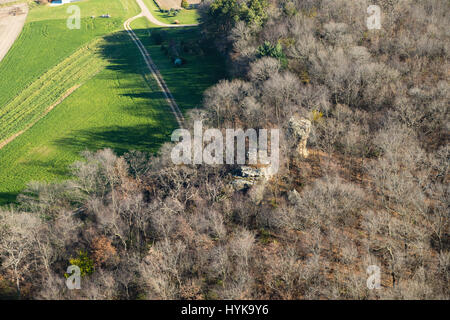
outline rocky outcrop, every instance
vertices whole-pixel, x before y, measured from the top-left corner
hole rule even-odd
[[[288,192],[288,199],[290,203],[294,205],[300,202],[301,198],[300,194],[294,189]]]
[[[269,180],[272,175],[269,167],[256,168],[248,166],[241,166],[238,171],[234,174],[234,178],[232,184],[235,191],[240,191],[244,190],[248,191],[248,195],[255,205],[260,204],[264,197],[266,187]]]
[[[232,183],[233,187],[236,191],[244,190],[250,188],[256,182],[251,180],[235,176]]]
[[[311,128],[311,122],[304,118],[291,117],[288,122],[287,133],[288,140],[293,144],[294,149],[296,149],[298,155],[305,158],[308,157],[307,144],[307,140],[309,136]]]
[[[233,186],[235,190],[240,190],[247,189],[259,182],[266,182],[270,176],[269,169],[265,167],[261,168],[256,168],[248,166],[241,166],[236,174],[234,175]]]

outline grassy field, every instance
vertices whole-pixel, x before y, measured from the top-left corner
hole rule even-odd
[[[197,53],[181,52],[181,56],[186,60],[186,63],[176,68],[173,63],[161,49],[161,45],[155,44],[150,35],[155,30],[154,26],[145,18],[141,18],[133,21],[132,26],[138,36],[146,47],[152,58],[159,68],[164,79],[182,111],[202,106],[201,102],[204,90],[221,79],[225,77],[225,65],[222,57],[215,50],[202,48],[201,53]],[[166,45],[171,41],[176,41],[188,43],[198,43],[200,29],[197,27],[185,27],[183,28],[157,28],[158,31],[164,34],[163,44]]]
[[[59,105],[43,119],[0,151],[0,204],[14,201],[16,195],[30,180],[45,181],[53,181],[67,178],[69,165],[80,158],[79,153],[84,150],[95,150],[108,147],[113,149],[120,154],[130,150],[142,150],[155,152],[161,143],[168,140],[169,135],[176,127],[175,121],[159,89],[153,79],[142,72],[143,61],[127,34],[120,33],[106,37],[101,49],[104,59],[109,61],[109,66],[87,82]]]
[[[139,11],[132,4],[134,0],[107,1],[115,4],[110,11],[99,6],[107,0],[88,0],[83,6],[94,5],[92,11],[83,14],[88,16],[107,12],[112,15],[111,19],[83,19],[84,32],[77,34],[65,27],[65,23],[53,10],[60,10],[61,16],[65,11],[61,8],[38,7],[31,10],[24,32],[0,65],[0,135],[6,136],[32,123],[37,122],[21,135],[0,150],[0,205],[13,202],[17,194],[31,181],[56,181],[69,178],[69,165],[80,158],[80,151],[113,148],[119,155],[129,150],[143,150],[156,153],[161,143],[170,140],[171,131],[176,128],[176,122],[161,92],[152,77],[146,73],[141,56],[127,34],[120,30],[125,17],[134,15]],[[212,52],[183,54],[187,64],[176,68],[159,46],[154,44],[150,35],[156,29],[143,18],[135,21],[134,27],[154,59],[179,105],[184,110],[199,106],[204,89],[215,83],[224,73],[224,67],[218,55]],[[168,39],[195,41],[198,37],[198,28],[164,30]],[[84,84],[42,118],[42,113],[70,89],[79,84]],[[44,20],[45,10],[49,10],[49,14],[53,20]],[[123,18],[114,17],[114,8],[122,14]],[[125,3],[130,6],[125,10]]]
[[[74,87],[83,83],[92,77],[104,67],[106,63],[99,55],[99,40],[95,40],[88,45],[84,46],[41,76],[19,94],[11,101],[0,109],[0,117],[2,126],[0,128],[0,142],[14,134],[25,129],[37,121],[54,102],[58,97],[62,97],[67,91]]]
[[[177,20],[182,24],[194,24],[198,23],[199,15],[197,9],[183,9],[175,16],[170,15],[166,13],[161,12],[154,0],[143,0],[149,9],[153,16],[163,23],[172,24]]]
[[[46,6],[32,6],[26,23],[22,32],[14,45],[2,61],[0,65],[0,106],[4,105],[50,68],[56,65],[83,45],[95,38],[121,29],[123,20],[136,14],[139,10],[134,0],[86,0],[76,4],[80,6],[82,18],[81,29],[67,29],[66,21],[69,16],[66,12],[67,6],[52,7]],[[113,18],[107,19],[98,18],[93,19],[89,16],[104,13],[111,12]]]

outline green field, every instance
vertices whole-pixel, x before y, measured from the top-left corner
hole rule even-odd
[[[143,0],[151,12],[153,16],[157,18],[160,21],[167,24],[173,24],[177,19],[180,24],[194,24],[198,23],[199,15],[196,9],[182,9],[176,16],[170,15],[167,13],[161,12],[154,0]]]
[[[55,97],[61,97],[72,88],[83,83],[102,70],[106,63],[99,55],[99,41],[94,41],[91,43],[81,48],[57,65],[48,71],[26,88],[12,100],[0,109],[0,117],[2,126],[0,128],[0,141],[4,140],[14,134],[27,128],[41,118],[46,111],[55,101]]]
[[[84,150],[95,150],[108,147],[113,148],[116,152],[123,153],[131,149],[155,151],[175,127],[175,121],[155,83],[148,77],[148,85],[141,71],[143,62],[128,36],[124,32],[110,37],[103,48],[105,56],[110,61],[110,65],[76,91],[38,123],[0,151],[1,170],[0,175],[0,197],[4,202],[13,200],[16,194],[31,180],[40,180],[49,181],[67,178],[69,165],[79,158],[79,153]]]
[[[61,17],[66,16],[64,8],[36,7],[32,9],[23,33],[0,65],[0,140],[14,132],[27,129],[24,133],[0,150],[0,204],[13,202],[17,194],[31,181],[57,181],[69,178],[69,165],[79,159],[81,151],[111,148],[120,154],[130,150],[157,151],[161,143],[170,140],[170,134],[176,127],[176,122],[156,83],[146,70],[138,50],[124,31],[119,31],[125,18],[135,15],[138,11],[131,0],[90,0],[80,3],[98,13],[109,12],[113,19],[84,19],[85,32],[71,34],[75,37],[64,37],[73,31],[65,28],[65,21],[55,19],[55,9],[60,10]],[[224,73],[224,66],[216,52],[206,50],[202,53],[182,53],[186,63],[176,68],[158,45],[153,44],[150,34],[156,29],[143,18],[135,21],[133,26],[155,61],[181,109],[185,110],[199,106],[203,91],[221,78]],[[194,41],[200,36],[198,28],[164,30],[166,39]],[[67,91],[82,85],[60,104],[56,104]],[[113,4],[109,10],[97,8],[106,2]],[[44,111],[52,105],[57,105],[47,115]],[[36,60],[22,58],[36,53]],[[114,8],[123,18],[114,18]],[[46,13],[54,20],[44,20]],[[45,60],[45,54],[53,58]],[[44,47],[38,42],[46,41]],[[45,51],[44,58],[39,52]]]
[[[82,16],[89,16],[82,19],[81,29],[75,30],[68,29],[66,25],[66,19],[70,15],[66,13],[67,6],[54,7],[44,6],[36,6],[32,7],[23,30],[16,42],[0,64],[0,106],[4,105],[45,72],[76,51],[79,47],[97,37],[122,29],[123,20],[136,14],[139,10],[134,0],[89,0],[77,3],[81,9]],[[90,19],[90,12],[104,13],[106,11],[116,12],[118,16],[112,15],[111,19]]]
[[[132,22],[132,26],[138,36],[146,47],[152,58],[158,67],[179,106],[182,111],[199,107],[202,99],[203,93],[208,87],[225,77],[225,65],[223,59],[218,52],[211,48],[206,48],[202,47],[202,53],[191,53],[181,52],[181,56],[187,61],[184,65],[178,67],[174,67],[173,63],[164,53],[161,49],[161,45],[154,44],[150,35],[155,26],[143,17]],[[157,28],[157,30],[165,33],[163,44],[166,45],[171,41],[196,42],[200,37],[198,27],[185,27],[181,28]]]

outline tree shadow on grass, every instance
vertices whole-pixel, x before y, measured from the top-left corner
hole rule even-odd
[[[15,203],[17,198],[18,192],[0,192],[0,207],[6,205]]]
[[[106,69],[114,70],[122,73],[143,74],[142,70],[144,63],[143,59],[138,49],[129,36],[126,31],[120,31],[104,37],[105,42],[100,46],[100,56],[110,62]]]
[[[135,150],[151,152],[155,153],[164,142],[167,142],[170,135],[167,128],[147,125],[138,125],[136,126],[118,126],[102,127],[95,129],[77,131],[73,136],[57,140],[56,144],[70,152],[78,152],[81,150],[89,150],[93,151],[106,148],[112,148],[119,156],[131,150]]]
[[[135,32],[149,52],[153,61],[158,67],[165,81],[182,111],[200,106],[204,90],[226,77],[224,60],[211,43],[201,40],[200,29],[196,27],[187,27],[185,28],[160,28],[136,29]],[[147,68],[139,51],[127,33],[123,31],[105,37],[105,42],[101,48],[101,56],[110,62],[109,69],[125,73],[139,74],[143,76]],[[161,44],[155,44],[151,36],[152,31],[162,34],[162,41],[166,47],[170,41],[199,44],[202,54],[197,53],[180,51],[180,55],[186,61],[185,65],[177,67],[161,49]],[[143,78],[154,92],[162,92],[152,78],[148,79]]]
[[[170,133],[175,127],[175,120],[171,114],[169,107],[164,104],[162,99],[163,95],[156,84],[140,82],[136,83],[128,75],[139,75],[145,81],[143,60],[136,46],[126,32],[118,32],[106,37],[105,42],[100,49],[100,55],[110,63],[106,68],[115,71],[112,84],[119,87],[121,95],[131,97],[125,105],[120,107],[120,111],[129,116],[149,119],[150,121],[142,121],[146,124],[131,125],[119,118],[113,123],[118,125],[102,126],[76,131],[53,142],[63,150],[76,155],[85,150],[94,151],[105,148],[112,148],[119,156],[131,150],[139,150],[149,152],[156,152],[162,144],[170,139]],[[26,165],[60,177],[68,177],[70,173],[68,166],[44,161],[34,160],[24,164]],[[0,192],[0,206],[16,203],[16,198],[19,192]],[[101,73],[96,77],[111,77],[110,73]]]
[[[22,166],[27,167],[27,169],[36,170],[38,167],[40,171],[60,177],[65,177],[70,175],[70,170],[69,166],[65,166],[55,165],[54,161],[33,160],[29,160],[21,163]],[[4,206],[8,206],[10,204],[17,204],[17,197],[20,192],[19,190],[16,192],[0,192],[0,207]],[[41,181],[40,179],[31,179],[28,183],[34,180]]]
[[[50,173],[56,176],[62,176],[60,177],[66,176],[70,174],[70,171],[68,167],[60,166],[55,166],[55,164],[53,160],[48,161],[38,160],[31,160],[24,162],[24,165],[31,168],[42,168],[45,172]]]
[[[55,143],[62,148],[70,152],[78,153],[83,150],[89,150],[93,151],[105,148],[112,148],[119,156],[131,150],[138,150],[150,152],[156,152],[163,142],[167,142],[170,138],[170,134],[175,128],[175,120],[170,112],[169,106],[163,103],[163,94],[155,83],[148,81],[144,75],[146,70],[142,56],[126,31],[121,31],[104,37],[105,41],[100,48],[100,55],[109,62],[108,69],[124,75],[131,74],[140,75],[149,87],[125,81],[120,82],[120,89],[124,92],[120,95],[132,98],[133,102],[120,107],[124,113],[138,117],[144,117],[152,120],[149,124],[105,126],[86,130],[79,130],[67,137],[59,139]],[[120,81],[120,74],[118,80]]]
[[[105,148],[110,148],[120,155],[132,150],[138,150],[156,153],[162,143],[169,141],[171,132],[176,128],[176,122],[168,106],[164,101],[162,92],[152,77],[146,76],[147,70],[141,54],[126,31],[121,31],[107,36],[99,51],[100,56],[109,62],[107,69],[115,71],[119,76],[114,75],[121,90],[121,95],[131,98],[133,102],[121,107],[121,112],[134,117],[145,117],[152,120],[145,124],[129,125],[131,124],[105,126],[84,130],[79,130],[54,142],[68,152],[78,154],[84,150],[94,151]],[[153,44],[150,34],[155,29],[140,29],[135,31],[149,51],[154,61],[159,67],[166,82],[182,110],[199,105],[203,90],[216,82],[224,70],[224,66],[217,68],[218,60],[223,59],[205,49],[205,56],[186,55],[187,64],[179,68],[174,67],[167,56],[162,53],[160,46]],[[187,41],[198,37],[198,28],[164,28],[169,38]],[[64,176],[68,172],[58,168],[53,168],[54,164],[43,161],[30,164],[59,176]],[[13,192],[0,193],[0,205],[16,202],[17,193]],[[147,83],[148,87],[127,80],[130,74],[139,76]],[[126,81],[121,81],[121,73]]]

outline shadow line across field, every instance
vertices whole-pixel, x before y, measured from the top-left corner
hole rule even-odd
[[[170,141],[170,135],[177,126],[175,119],[157,83],[147,72],[148,68],[144,68],[144,60],[126,32],[119,31],[103,37],[97,53],[106,62],[103,70],[87,82],[28,131],[0,151],[0,205],[14,202],[17,194],[32,180],[43,181],[60,181],[70,177],[69,167],[75,161],[80,159],[80,152],[87,150],[95,151],[104,148],[112,148],[119,156],[131,150],[137,150],[156,153],[164,142]],[[186,63],[177,68],[158,44],[153,43],[151,35],[155,28],[151,26],[140,26],[134,30],[150,54],[183,112],[201,106],[203,91],[225,76],[224,59],[213,51],[202,47],[201,53],[181,52]],[[197,46],[200,40],[199,28],[187,28],[164,30],[166,41],[185,41]],[[143,17],[137,24],[146,22]]]
[[[155,125],[119,126],[104,126],[93,129],[76,131],[73,135],[55,141],[59,147],[72,152],[85,149],[94,150],[105,148],[110,148],[120,155],[130,150],[156,151],[163,142],[170,141],[170,134],[174,127],[174,121],[166,121],[172,118],[170,107],[165,103],[160,109],[148,108],[142,101],[152,105],[152,101],[165,99],[162,92],[151,76],[145,72],[144,62],[141,56],[135,55],[131,57],[122,51],[131,44],[127,32],[123,31],[105,37],[100,50],[103,59],[107,59],[109,63],[106,68],[120,74],[135,74],[140,76],[147,82],[148,90],[137,90],[129,84],[119,84],[123,91],[122,96],[130,97],[135,103],[122,106],[121,110],[128,115],[139,117],[147,117],[155,119]],[[180,107],[184,111],[200,106],[203,91],[218,80],[218,75],[223,76],[224,72],[214,64],[220,65],[219,58],[215,52],[207,52],[207,58],[186,54],[187,61],[186,65],[176,68],[162,52],[159,45],[153,44],[150,35],[153,28],[135,30],[160,69],[163,76]],[[166,32],[169,39],[188,39],[197,37],[198,28],[188,27],[181,29],[158,28]],[[223,72],[214,72],[218,70]]]
[[[152,119],[152,125],[139,124],[130,126],[125,124],[108,126],[100,126],[86,130],[78,130],[69,136],[56,140],[54,143],[64,150],[75,153],[81,150],[97,150],[105,148],[112,148],[119,156],[131,150],[136,150],[156,152],[161,144],[170,139],[169,132],[174,129],[174,121],[168,120],[171,116],[169,108],[165,106],[156,109],[149,107],[165,98],[154,81],[145,72],[142,58],[135,51],[129,37],[124,30],[104,37],[104,42],[100,49],[100,54],[108,63],[107,69],[115,71],[107,75],[115,75],[118,79],[108,79],[117,81],[121,96],[130,98],[133,103],[124,104],[119,108],[124,115]],[[132,74],[136,75],[144,80],[148,86],[138,88],[132,83],[122,83],[120,78],[127,78]]]
[[[18,193],[32,180],[43,181],[56,181],[70,178],[70,165],[75,161],[80,159],[80,152],[87,150],[94,151],[105,148],[110,148],[120,155],[130,150],[138,150],[150,152],[156,152],[161,144],[170,140],[170,134],[176,127],[175,121],[165,105],[163,97],[156,84],[142,80],[147,77],[142,68],[142,58],[126,33],[118,32],[105,38],[98,52],[102,60],[106,60],[107,64],[102,71],[88,81],[66,100],[27,131],[0,151],[0,206],[14,202]]]

